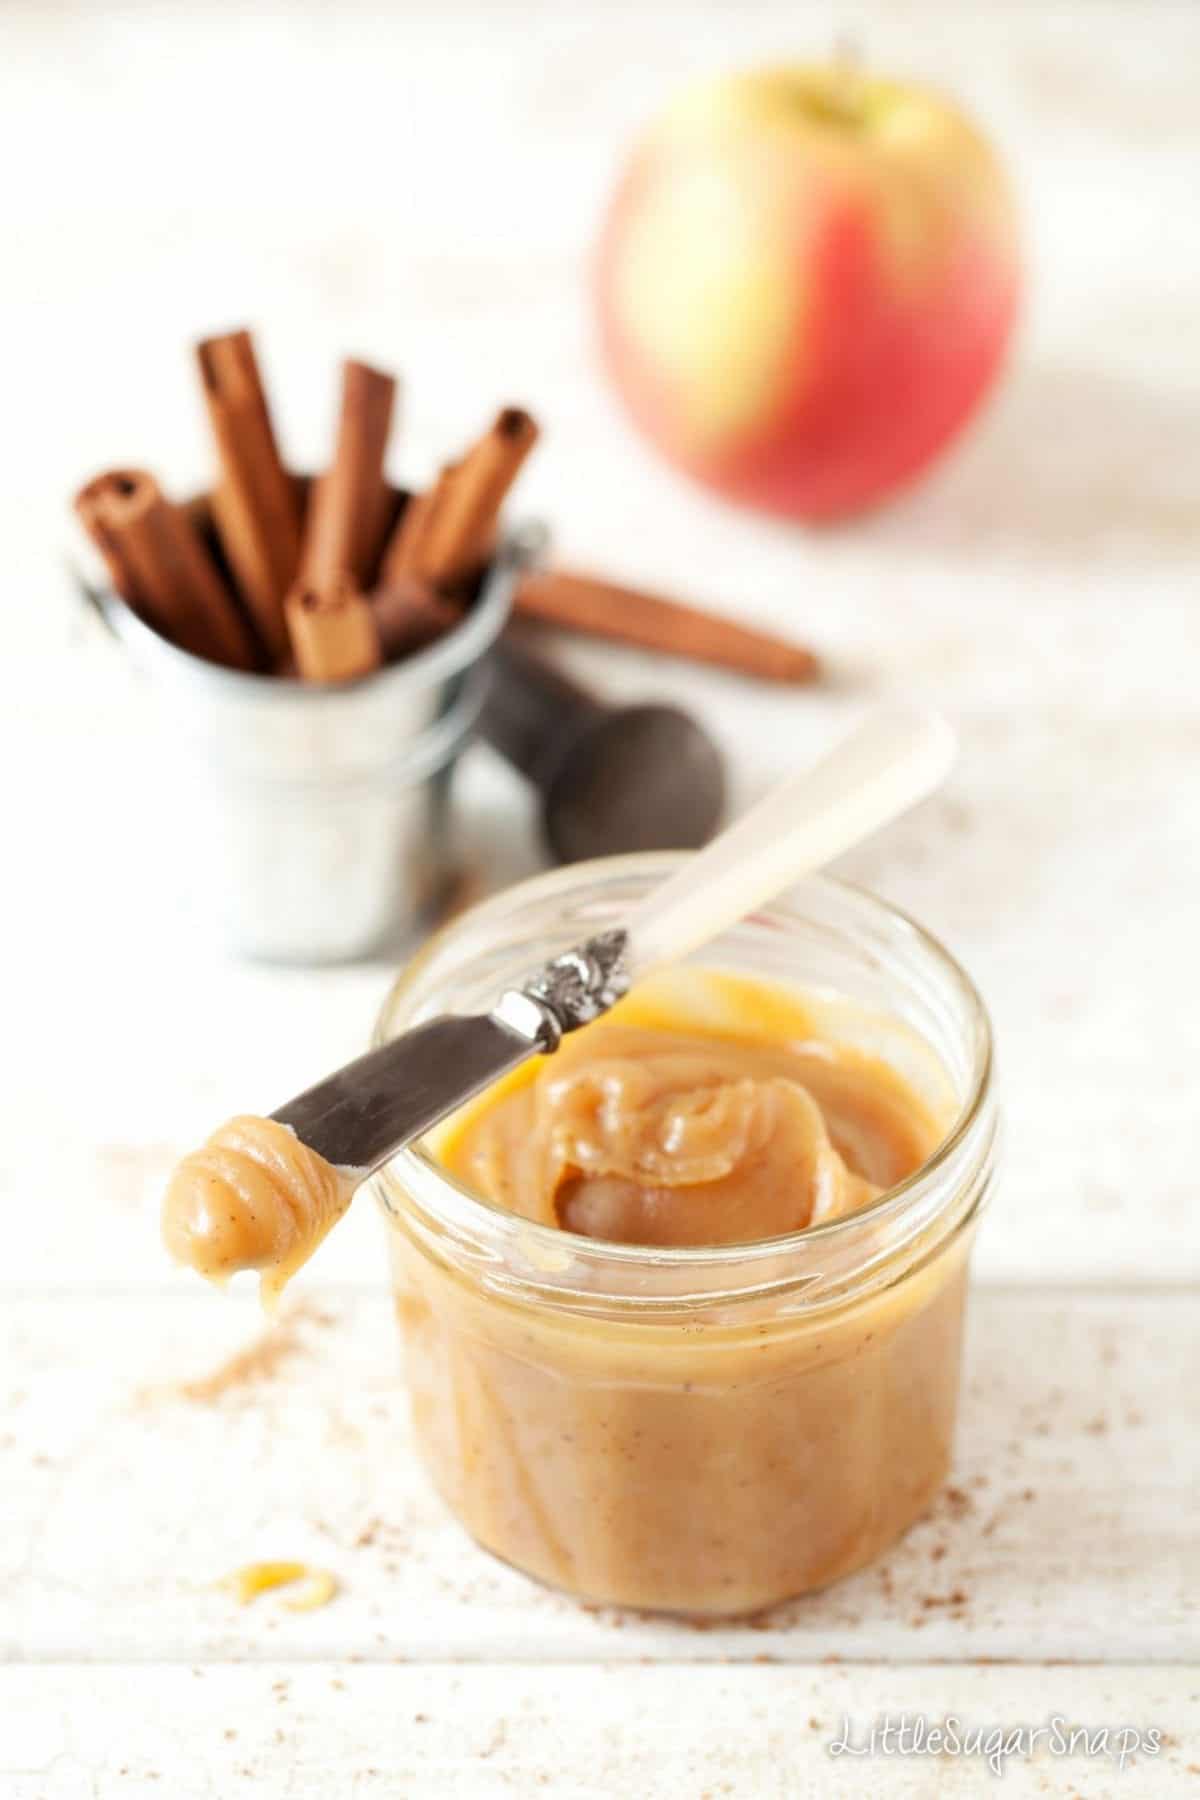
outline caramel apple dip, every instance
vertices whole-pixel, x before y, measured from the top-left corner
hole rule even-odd
[[[493,1089],[440,1148],[444,1166],[478,1193],[521,1216],[594,1238],[650,1246],[698,1246],[742,1243],[798,1231],[856,1209],[912,1172],[933,1150],[941,1132],[920,1101],[884,1063],[820,1043],[799,1004],[785,1008],[774,994],[768,1012],[751,985],[725,978],[719,989],[751,1033],[769,1023],[776,1037],[705,1035],[663,1016],[646,1025],[651,1003],[636,1000],[564,1041],[556,1056],[518,1073],[503,1092]]]
[[[736,975],[690,968],[639,988],[609,1013],[483,1094],[432,1135],[431,1154],[453,1184],[523,1225],[507,1252],[525,1271],[511,1280],[486,1257],[467,1263],[401,1199],[386,1200],[417,1437],[442,1494],[482,1545],[541,1580],[590,1599],[697,1615],[744,1614],[827,1584],[874,1558],[927,1507],[947,1472],[956,1402],[967,1233],[939,1231],[894,1274],[871,1220],[879,1198],[914,1174],[936,1150],[959,1110],[947,1078],[913,1085],[899,1069],[837,1031],[838,1004]],[[855,1229],[854,1281],[833,1279],[848,1255],[827,1238],[835,1225]],[[678,1259],[707,1252],[702,1271]],[[912,1040],[928,1074],[933,1054]]]

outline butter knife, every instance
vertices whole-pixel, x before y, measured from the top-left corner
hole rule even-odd
[[[603,932],[549,961],[522,984],[504,992],[488,1014],[442,1016],[419,1025],[319,1082],[272,1114],[321,1157],[361,1180],[476,1094],[534,1056],[553,1054],[564,1036],[606,1013],[635,981],[686,956],[811,871],[845,851],[938,787],[953,762],[956,741],[948,725],[934,713],[898,708],[878,712],[810,769],[789,778],[704,848],[685,859],[666,881],[636,906],[623,926]]]

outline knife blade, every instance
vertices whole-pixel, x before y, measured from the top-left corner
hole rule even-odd
[[[530,1058],[555,1050],[563,1034],[589,1022],[617,1001],[628,985],[624,969],[625,933],[609,931],[552,960],[520,987],[507,990],[489,1014],[441,1016],[418,1025],[332,1074],[276,1110],[271,1118],[291,1128],[301,1141],[332,1165],[365,1176],[467,1101]]]

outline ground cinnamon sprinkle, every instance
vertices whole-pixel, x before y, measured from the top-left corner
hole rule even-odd
[[[957,1608],[965,1606],[969,1598],[962,1588],[957,1588],[945,1595],[927,1595],[922,1597],[920,1603],[923,1608],[930,1609],[945,1607]]]
[[[304,1336],[308,1327],[328,1327],[335,1323],[334,1317],[309,1300],[299,1300],[267,1327],[253,1342],[232,1354],[209,1373],[177,1382],[148,1387],[141,1390],[138,1397],[141,1403],[153,1403],[168,1399],[182,1399],[196,1403],[210,1404],[240,1390],[249,1389],[277,1378],[285,1364],[309,1350]]]

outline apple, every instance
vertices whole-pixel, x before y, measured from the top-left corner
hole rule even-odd
[[[801,520],[827,520],[867,507],[912,479],[937,456],[974,411],[1001,367],[1017,308],[1019,272],[1013,204],[1003,170],[986,140],[959,110],[932,92],[837,65],[777,68],[728,76],[687,89],[638,145],[612,201],[599,246],[596,293],[603,356],[632,418],[673,463],[738,502]]]

